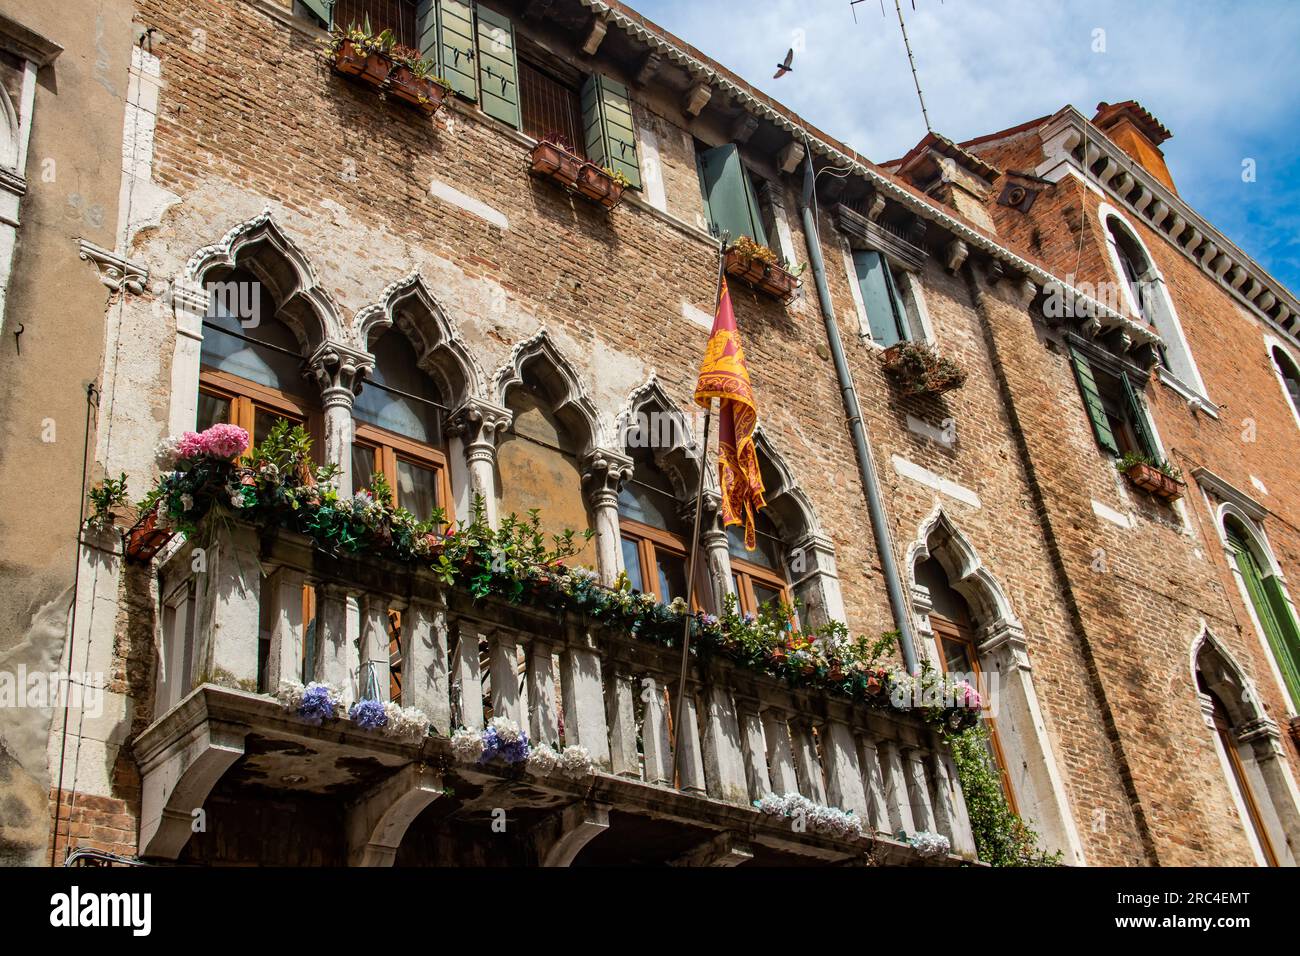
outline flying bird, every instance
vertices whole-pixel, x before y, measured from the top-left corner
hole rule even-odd
[[[773,79],[778,79],[787,73],[792,71],[792,63],[794,52],[790,47],[785,57],[784,62],[777,65],[777,71],[774,75]]]

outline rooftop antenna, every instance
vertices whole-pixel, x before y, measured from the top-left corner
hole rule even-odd
[[[928,133],[933,133],[924,101],[910,41],[906,32],[905,24],[899,0],[895,0],[896,13],[902,35],[925,125]],[[850,0],[850,6],[856,24],[856,5],[864,0]],[[884,0],[881,0],[882,17],[885,16]],[[911,0],[914,13],[915,11],[915,0]]]

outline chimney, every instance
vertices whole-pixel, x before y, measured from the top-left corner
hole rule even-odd
[[[1000,171],[945,137],[930,132],[902,159],[885,167],[905,179],[917,188],[951,207],[972,223],[995,235],[998,231],[985,205],[994,181],[1001,175]]]
[[[1172,133],[1134,99],[1117,104],[1099,103],[1092,123],[1104,132],[1111,141],[1141,165],[1144,169],[1177,193],[1159,145],[1172,137]]]

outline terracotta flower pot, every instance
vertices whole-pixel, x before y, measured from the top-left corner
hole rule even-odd
[[[145,515],[130,528],[126,535],[125,553],[127,558],[133,561],[147,562],[153,558],[172,537],[174,533],[170,530],[157,528],[158,515],[157,510],[153,509]]]
[[[737,250],[731,249],[727,251],[726,266],[727,274],[743,281],[752,287],[769,295],[784,301],[790,298],[798,288],[798,279],[791,273],[775,262],[767,261],[756,256],[744,256]]]
[[[396,65],[388,77],[388,89],[394,96],[431,114],[435,113],[444,103],[447,90],[431,78],[417,78],[409,67],[402,65]]]
[[[358,49],[352,41],[344,40],[335,52],[334,66],[337,71],[346,75],[359,76],[366,71],[367,55]]]
[[[1138,461],[1124,471],[1127,478],[1136,486],[1163,500],[1171,502],[1181,497],[1183,493],[1184,483],[1162,472],[1154,466]]]
[[[586,163],[579,170],[576,187],[580,193],[600,203],[608,209],[617,206],[621,201],[625,188],[602,169],[590,163]]]

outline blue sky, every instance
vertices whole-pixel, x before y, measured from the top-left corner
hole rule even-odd
[[[1300,293],[1300,167],[1294,144],[1300,112],[1300,2],[1245,0],[1220,4],[1147,0],[984,0],[914,0],[901,2],[933,128],[956,140],[967,139],[1052,113],[1068,102],[1090,117],[1099,101],[1139,100],[1174,134],[1162,147],[1181,196],[1294,292]],[[856,6],[856,24],[848,0],[630,0],[631,5],[874,161],[900,157],[925,131],[891,0],[864,0]],[[774,66],[794,42],[801,30],[804,49],[796,54],[793,73],[773,81]],[[1255,182],[1242,181],[1244,159],[1255,160]]]

